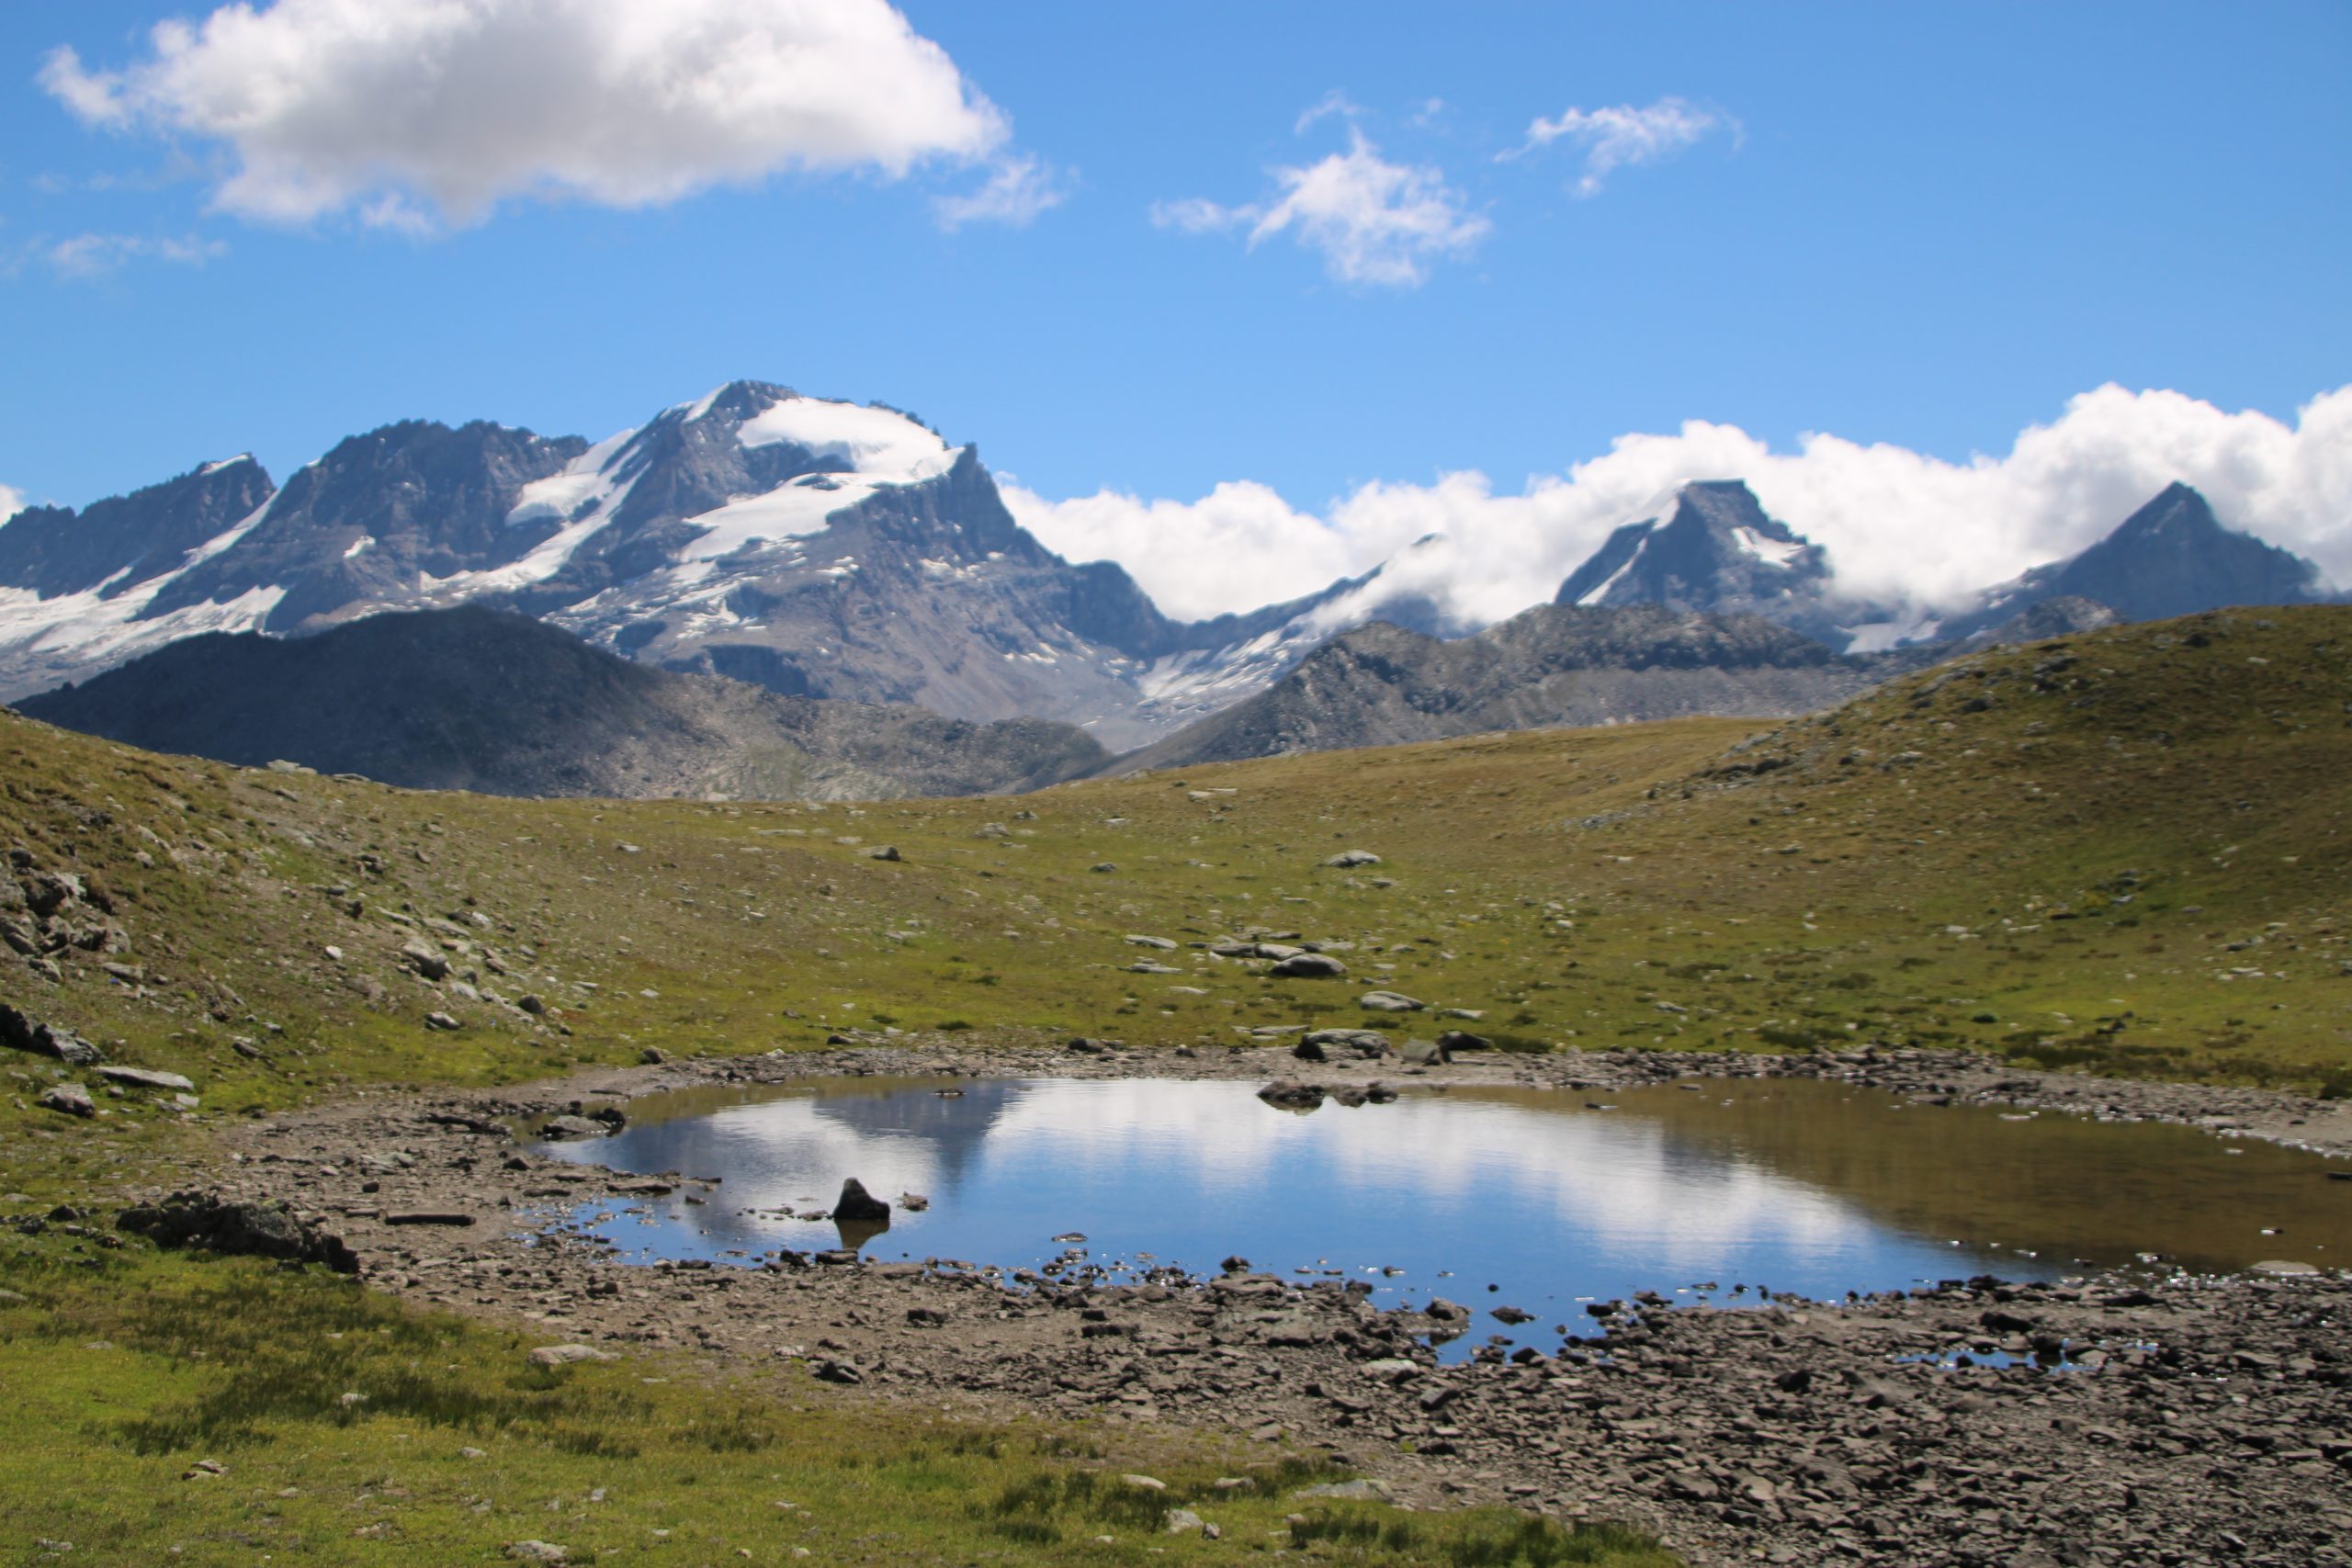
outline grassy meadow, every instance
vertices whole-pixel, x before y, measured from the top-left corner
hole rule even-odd
[[[1913,1043],[1975,1049],[2026,1066],[2352,1092],[2352,608],[2222,613],[1977,654],[1794,723],[1691,720],[1299,756],[1063,786],[1027,797],[821,807],[777,803],[525,801],[430,793],[147,755],[9,716],[0,720],[0,842],[24,869],[73,873],[122,944],[0,969],[0,999],[96,1040],[113,1060],[187,1073],[201,1105],[133,1092],[77,1121],[37,1105],[58,1066],[15,1053],[0,1060],[0,1224],[172,1179],[220,1120],[387,1085],[497,1083],[670,1054],[811,1049],[839,1030],[933,1043],[1084,1035],[1144,1045],[1280,1049],[1247,1031],[1303,1023],[1474,1029],[1505,1046],[1796,1051]],[[0,1561],[51,1561],[39,1540],[74,1541],[78,1561],[470,1561],[536,1536],[613,1561],[781,1561],[804,1547],[820,1561],[1177,1561],[1263,1545],[1362,1562],[1663,1562],[1619,1538],[1523,1530],[1516,1517],[1328,1511],[1295,1531],[1273,1498],[1217,1505],[1225,1542],[1152,1537],[1102,1470],[1157,1466],[1179,1495],[1220,1472],[1210,1450],[1129,1455],[1104,1435],[885,1417],[786,1377],[720,1377],[689,1363],[526,1371],[506,1331],[410,1312],[333,1280],[106,1247],[71,1220],[0,1235]],[[1299,934],[1343,958],[1347,978],[1277,980],[1204,944],[1247,931]],[[1355,998],[1374,986],[1478,1020],[1365,1012]],[[177,1479],[200,1457],[228,1467],[220,1478]],[[404,946],[451,966],[430,983]]]

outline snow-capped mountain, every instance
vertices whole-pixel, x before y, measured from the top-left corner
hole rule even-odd
[[[1562,583],[1554,603],[1585,608],[1616,608],[1642,604],[1712,614],[1758,615],[1842,647],[1844,625],[1872,618],[1871,611],[1835,604],[1827,553],[1766,513],[1743,480],[1688,481],[1652,505],[1649,515],[1616,528],[1598,550]]]
[[[488,423],[401,423],[345,441],[274,491],[256,464],[240,458],[80,513],[36,508],[0,525],[0,694],[14,696],[94,674],[176,638],[209,630],[303,634],[383,611],[477,603],[527,611],[615,651],[667,668],[729,675],[786,694],[917,704],[953,718],[1048,717],[1084,725],[1108,746],[1135,745],[1278,676],[1256,643],[1303,612],[1307,602],[1193,625],[1170,621],[1114,563],[1066,563],[1015,524],[972,446],[956,446],[900,411],[804,397],[768,383],[735,382],[596,445]]]
[[[1143,745],[1267,689],[1332,637],[1376,619],[1444,639],[1480,632],[1444,612],[1462,570],[1453,541],[1430,536],[1367,572],[1293,602],[1195,623],[1171,621],[1115,562],[1067,562],[1017,524],[978,457],[899,410],[809,398],[769,383],[736,381],[597,444],[493,424],[403,422],[345,440],[277,486],[243,456],[85,509],[31,508],[0,523],[0,700],[80,680],[206,630],[302,635],[386,611],[477,604],[529,613],[616,653],[669,670],[730,676],[786,694],[918,705],[952,719],[1045,718],[1080,725],[1114,751]],[[1561,605],[1755,615],[1851,653],[1967,635],[2058,596],[2083,599],[2130,619],[2236,603],[2310,597],[2309,563],[2219,526],[2195,492],[2177,486],[2094,548],[1943,614],[1900,615],[1841,598],[1826,552],[1764,511],[1742,481],[1689,482],[1619,529],[1557,592]]]

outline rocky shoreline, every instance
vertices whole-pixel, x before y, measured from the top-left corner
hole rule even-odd
[[[373,1286],[451,1309],[538,1324],[555,1358],[675,1348],[803,1364],[839,1395],[1217,1430],[1341,1457],[1367,1477],[1363,1489],[1414,1507],[1486,1501],[1645,1525],[1696,1563],[2352,1563],[2352,1278],[2094,1277],[2053,1285],[1974,1280],[1844,1302],[1670,1308],[1656,1298],[1601,1304],[1565,1344],[1442,1366],[1427,1339],[1486,1328],[1466,1311],[1384,1312],[1339,1280],[1302,1283],[1234,1266],[1212,1279],[1163,1273],[1117,1284],[1083,1269],[1029,1282],[946,1261],[874,1263],[847,1253],[775,1257],[754,1268],[619,1264],[582,1238],[541,1231],[554,1218],[653,1176],[536,1157],[513,1138],[515,1122],[681,1088],[852,1075],[1287,1077],[1353,1096],[1377,1081],[1611,1089],[1692,1075],[1828,1077],[1934,1102],[2015,1104],[2132,1120],[2167,1120],[2352,1156],[2352,1111],[2299,1096],[2018,1072],[1959,1053],[1871,1050],[1781,1058],[1644,1053],[1476,1055],[1448,1063],[1296,1059],[1285,1049],[1128,1051],[1100,1041],[982,1047],[946,1040],[648,1066],[506,1090],[360,1098],[238,1128],[208,1185],[231,1201],[280,1201],[346,1244]]]

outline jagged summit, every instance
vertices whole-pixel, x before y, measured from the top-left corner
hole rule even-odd
[[[171,479],[77,510],[70,507],[29,506],[0,522],[0,585],[28,591],[42,602],[88,594],[130,604],[143,601],[136,591],[187,566],[190,554],[233,529],[267,501],[274,488],[266,470],[247,454],[205,464]],[[80,606],[54,605],[61,619]]]
[[[2317,567],[2304,558],[2221,524],[2200,491],[2176,480],[2125,519],[2103,538],[2072,557],[2038,568],[1985,592],[1965,614],[1945,620],[1939,635],[1951,639],[1978,636],[2045,602],[2061,599],[2089,601],[2125,621],[2160,619],[2232,604],[2283,604],[2323,601]]]
[[[1827,604],[1830,571],[1826,553],[1765,512],[1744,479],[1687,481],[1654,504],[1651,516],[1619,527],[1561,586],[1555,603],[1594,609],[1656,604],[1675,610],[1755,615],[1816,635],[1831,632],[1834,618]]]

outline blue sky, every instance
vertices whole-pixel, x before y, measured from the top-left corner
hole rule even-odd
[[[1226,481],[1252,481],[1322,526],[1367,484],[1420,487],[1474,469],[1503,493],[1605,453],[1620,435],[1713,421],[1781,451],[1814,431],[1957,463],[2011,445],[2100,385],[2161,389],[2293,425],[2303,404],[2352,380],[2352,6],[2326,4],[1900,6],[902,4],[964,84],[921,124],[866,125],[846,167],[707,181],[761,151],[695,146],[696,125],[675,128],[664,168],[568,176],[552,194],[458,194],[463,170],[323,196],[235,186],[241,151],[179,84],[150,94],[104,77],[156,58],[150,27],[209,6],[14,0],[0,17],[0,481],[28,498],[78,503],[248,448],[281,474],[345,435],[399,417],[482,418],[597,437],[739,375],[912,409],[1043,499],[1112,491],[1190,504]],[[1283,169],[1385,176],[1421,241],[1350,254],[1340,208],[1279,218]],[[395,118],[346,93],[285,134],[347,151]],[[941,207],[997,179],[1059,197],[1043,209],[948,222]],[[752,25],[778,0],[680,0],[714,27]],[[1665,140],[1608,167],[1610,111]],[[560,26],[591,0],[497,0]],[[519,90],[489,124],[541,111]],[[922,96],[907,75],[881,94],[892,105]],[[323,15],[358,0],[279,0]]]

